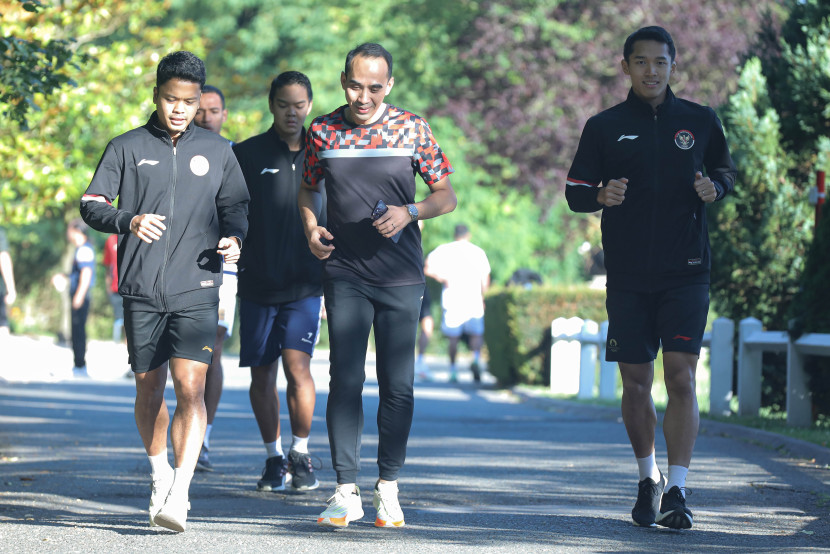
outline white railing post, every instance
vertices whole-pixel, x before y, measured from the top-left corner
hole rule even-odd
[[[600,341],[599,345],[600,371],[599,397],[603,399],[616,399],[616,383],[618,371],[616,362],[606,362],[606,347],[609,323],[606,319],[600,326]]]
[[[730,401],[732,397],[732,392],[734,332],[734,323],[731,319],[720,317],[715,320],[712,325],[710,345],[710,413],[715,414],[726,415],[730,413]]]
[[[591,320],[585,320],[582,325],[580,338],[581,340],[581,348],[579,382],[578,398],[583,399],[588,399],[593,398],[593,393],[595,380],[597,357],[597,342],[599,338],[599,327],[597,323]]]
[[[551,343],[550,392],[571,395],[579,393],[580,343],[578,339],[574,339],[581,331],[583,320],[577,317],[567,318],[555,318],[551,325]]]
[[[804,367],[805,354],[801,352],[796,343],[791,340],[788,345],[787,354],[787,379],[786,402],[786,418],[788,426],[809,427],[812,423],[812,400],[807,377]]]
[[[746,339],[754,333],[762,331],[763,327],[760,321],[755,318],[746,318],[739,323],[738,376],[738,411],[739,415],[757,416],[760,410],[761,398],[762,363],[762,351],[754,348],[747,344]]]

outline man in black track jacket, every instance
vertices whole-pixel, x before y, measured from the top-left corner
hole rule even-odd
[[[218,289],[222,282],[222,260],[235,263],[247,231],[247,206],[249,198],[240,168],[228,142],[215,133],[196,127],[192,122],[198,108],[201,88],[205,81],[204,63],[192,53],[181,51],[166,55],[159,63],[153,97],[156,109],[146,124],[113,139],[106,148],[79,208],[87,224],[102,232],[119,234],[118,254],[119,292],[124,299],[126,333],[130,360],[136,383],[135,419],[151,464],[153,482],[149,508],[150,523],[183,532],[186,524],[189,487],[205,431],[206,417],[204,398],[205,375],[212,356],[218,317]],[[166,437],[170,419],[164,397],[168,360],[176,391],[177,405],[170,429],[176,470],[168,465]],[[118,197],[118,207],[111,205]]]
[[[625,42],[622,69],[632,82],[627,100],[587,120],[567,181],[566,197],[572,210],[582,212],[602,211],[602,236],[607,278],[607,308],[609,320],[606,359],[618,362],[623,382],[622,415],[637,460],[640,476],[638,498],[631,515],[636,525],[690,528],[694,518],[685,503],[685,482],[699,425],[695,385],[695,373],[708,312],[711,257],[706,218],[706,205],[720,199],[733,190],[736,170],[730,156],[720,122],[712,109],[675,97],[668,85],[675,63],[675,46],[668,32],[659,27],[646,27],[631,34]],[[668,457],[668,480],[658,469],[654,451],[656,414],[651,394],[654,373],[653,362],[661,345],[668,401],[663,425]]]
[[[234,146],[251,196],[249,219],[250,232],[245,242],[239,265],[238,292],[240,299],[240,367],[251,367],[250,401],[266,450],[265,468],[257,484],[258,491],[277,491],[285,489],[287,471],[291,476],[291,485],[296,490],[310,490],[318,486],[307,447],[316,398],[315,388],[310,369],[310,362],[319,329],[322,297],[321,262],[309,251],[297,206],[297,196],[301,181],[305,151],[305,120],[312,107],[312,88],[308,77],[296,71],[288,71],[277,76],[272,82],[268,101],[274,122],[267,131]],[[291,447],[286,457],[282,447],[278,397],[276,389],[278,361],[281,356],[287,383],[286,396],[292,435]]]

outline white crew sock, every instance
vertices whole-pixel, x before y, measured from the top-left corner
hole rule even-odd
[[[308,443],[309,439],[308,437],[302,438],[292,434],[292,444],[290,449],[303,454],[308,454]]]
[[[207,424],[206,429],[205,436],[203,442],[204,447],[209,450],[210,446],[209,445],[209,439],[212,428],[212,424]]]
[[[651,455],[643,458],[636,458],[639,471],[639,480],[641,481],[647,478],[651,478],[654,482],[659,484],[660,480],[660,472],[656,462],[654,450]]]
[[[281,443],[280,437],[277,437],[277,441],[269,443],[265,443],[265,447],[267,452],[267,456],[268,458],[280,456],[284,457],[284,453],[282,448]]]
[[[668,465],[668,482],[665,488],[666,491],[670,490],[672,487],[677,486],[685,499],[685,483],[689,468],[677,465]]]
[[[174,471],[168,460],[168,452],[166,448],[159,454],[154,456],[147,455],[151,466],[151,474],[154,479],[163,478],[172,475]]]
[[[188,498],[188,494],[190,483],[194,474],[194,470],[192,468],[188,470],[181,468],[175,468],[175,474],[173,484],[170,491],[170,495],[184,495],[185,498]]]

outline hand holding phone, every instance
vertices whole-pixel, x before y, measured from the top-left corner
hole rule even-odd
[[[376,204],[372,211],[371,217],[372,221],[376,221],[385,214],[387,213],[388,207],[383,200],[379,200]],[[395,235],[389,237],[394,243],[398,243],[401,233],[399,230]]]

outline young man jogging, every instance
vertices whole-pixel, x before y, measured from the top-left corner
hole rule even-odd
[[[96,230],[121,235],[118,247],[119,292],[124,299],[127,346],[136,384],[135,420],[151,465],[153,481],[149,507],[150,523],[178,531],[185,530],[189,505],[188,492],[205,431],[206,417],[204,398],[205,375],[211,359],[218,318],[218,289],[222,282],[222,262],[236,262],[246,233],[248,193],[236,159],[227,140],[193,124],[205,75],[204,63],[190,52],[177,51],[160,60],[153,96],[156,109],[147,123],[110,141],[80,205],[83,218]],[[164,397],[168,360],[178,402],[171,423]],[[167,455],[167,431],[169,426],[176,470],[169,466]],[[111,205],[118,196],[118,207]]]
[[[296,490],[309,490],[319,487],[307,448],[316,398],[310,363],[320,324],[322,287],[320,261],[309,251],[297,207],[297,197],[302,177],[302,165],[305,153],[305,134],[304,122],[312,107],[312,90],[310,80],[302,73],[290,71],[279,75],[272,81],[268,101],[274,124],[265,132],[234,146],[250,194],[249,231],[240,261],[238,294],[240,298],[240,367],[251,367],[250,401],[267,453],[263,475],[256,485],[259,491],[277,491],[286,489],[286,471],[291,473],[291,485]],[[280,356],[287,381],[286,397],[292,435],[290,450],[286,456],[282,448],[279,415],[280,407],[276,384]]]
[[[317,522],[323,525],[341,527],[364,516],[357,482],[363,414],[362,395],[369,330],[374,326],[380,404],[377,416],[379,437],[378,452],[379,479],[374,488],[375,526],[404,526],[404,517],[398,501],[397,478],[404,462],[413,412],[414,349],[424,281],[420,232],[415,222],[453,211],[457,201],[448,177],[453,170],[424,119],[383,101],[393,87],[392,56],[380,44],[362,44],[348,54],[340,80],[348,104],[314,120],[307,135],[304,180],[298,199],[309,247],[318,258],[325,260],[323,280],[330,342],[330,384],[326,417],[333,464],[337,474],[337,488]],[[313,206],[325,179],[328,227],[320,225]],[[415,202],[415,173],[424,180],[431,192],[423,201]]]
[[[639,493],[631,515],[636,525],[690,528],[694,519],[685,502],[685,482],[700,421],[695,389],[695,373],[709,306],[710,252],[706,220],[706,205],[722,198],[733,189],[736,173],[720,122],[712,109],[675,97],[668,84],[675,67],[675,47],[670,34],[660,27],[645,27],[626,38],[621,66],[632,85],[626,101],[587,120],[567,182],[566,196],[572,211],[585,212],[602,211],[602,234],[607,276],[607,307],[609,322],[606,359],[618,362],[623,383],[622,416],[640,469]],[[656,411],[651,396],[653,361],[662,345],[664,373],[668,399],[663,425],[668,457],[668,480],[664,477],[655,460]]]
[[[233,327],[236,309],[237,277],[237,265],[233,263],[223,263],[223,281],[219,290],[218,323],[214,346],[213,357],[206,374],[205,391],[205,401],[207,416],[206,430],[196,467],[200,471],[213,471],[213,466],[209,458],[210,438],[223,387],[223,370],[221,359],[225,340],[230,337]],[[202,89],[198,109],[194,121],[197,126],[221,135],[222,127],[228,116],[223,93],[219,88],[206,84]]]

